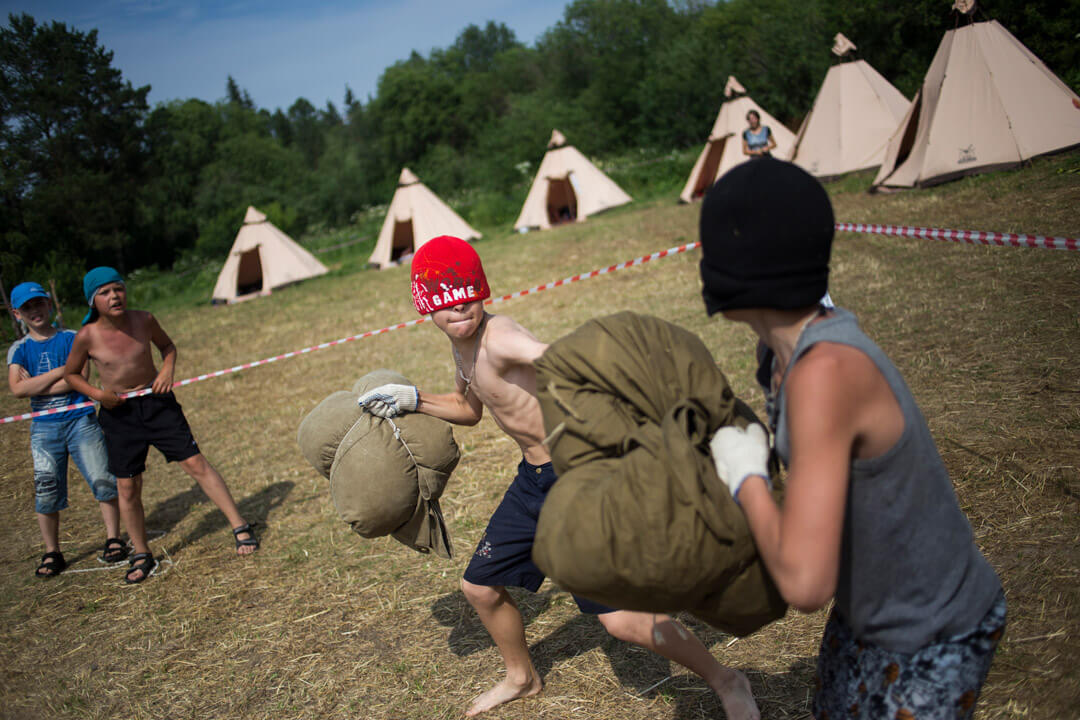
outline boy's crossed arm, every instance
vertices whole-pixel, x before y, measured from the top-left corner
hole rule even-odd
[[[43,395],[57,395],[66,393],[73,389],[66,380],[66,367],[59,367],[36,376],[31,376],[23,366],[13,362],[9,367],[8,379],[10,389],[15,396],[21,398]],[[82,372],[84,376],[88,375],[88,367],[84,365]]]

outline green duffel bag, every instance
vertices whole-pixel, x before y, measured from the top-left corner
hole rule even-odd
[[[736,635],[745,635],[786,614],[786,606],[759,558],[743,513],[716,474],[707,442],[720,426],[758,421],[753,412],[734,395],[705,345],[692,333],[657,318],[625,312],[591,321],[551,345],[536,364],[538,393],[553,462],[559,478],[547,496],[540,515],[533,551],[534,562],[566,590],[617,608],[654,612],[689,611],[708,623]]]
[[[303,453],[316,469],[330,480],[331,497],[338,515],[360,535],[369,538],[389,535],[419,552],[434,552],[446,558],[452,557],[452,546],[439,504],[439,499],[460,456],[449,423],[417,412],[386,420],[365,412],[357,405],[357,398],[366,391],[387,383],[412,384],[400,374],[387,370],[377,370],[361,378],[349,392],[338,391],[325,398],[301,423],[297,437]]]

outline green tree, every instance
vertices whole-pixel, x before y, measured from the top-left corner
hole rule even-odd
[[[149,86],[134,89],[112,65],[112,53],[98,44],[96,31],[83,33],[58,22],[40,26],[29,14],[9,15],[9,26],[0,29],[0,155],[3,171],[0,183],[0,233],[5,247],[20,260],[16,267],[5,263],[5,281],[15,281],[11,273],[30,273],[35,264],[43,266],[50,251],[59,262],[75,264],[106,262],[128,268],[140,256],[135,235],[138,225],[138,191],[145,178],[143,120]],[[57,278],[69,294],[72,286],[68,278]]]

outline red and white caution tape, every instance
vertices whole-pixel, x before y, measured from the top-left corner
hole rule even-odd
[[[858,223],[836,223],[836,230],[841,231],[932,239],[973,244],[1040,248],[1062,250],[1080,250],[1080,239],[1065,237],[1052,237],[1039,235],[930,228]]]
[[[1003,233],[858,223],[836,223],[836,229],[840,231],[934,239],[975,244],[1070,250],[1080,250],[1080,240],[1073,238],[1011,233]],[[294,351],[179,381],[173,384],[174,388],[291,358],[365,338],[421,324],[427,316]],[[694,250],[701,246],[699,241],[660,251],[628,261],[576,275],[485,301],[486,306],[603,275],[658,259]],[[88,401],[57,408],[0,418],[0,425],[47,415],[93,406],[93,402]],[[121,395],[128,398],[151,394],[150,388]]]
[[[291,358],[365,338],[417,325],[426,321],[427,315],[410,321],[404,322],[275,356],[175,382],[172,387],[179,387]],[[625,262],[555,281],[503,296],[486,300],[485,306],[532,294],[639,265],[654,260],[696,249],[701,243],[692,243],[661,251]],[[87,401],[56,408],[0,418],[0,425],[47,415],[93,406],[95,402]],[[130,398],[150,394],[149,388],[122,394],[121,397]]]

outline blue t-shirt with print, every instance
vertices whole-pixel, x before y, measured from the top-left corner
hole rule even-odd
[[[17,364],[26,370],[31,377],[38,376],[65,364],[70,352],[76,332],[72,330],[60,330],[47,340],[41,341],[35,340],[27,335],[10,346],[7,356],[8,365]],[[73,390],[65,393],[54,395],[36,395],[31,398],[31,408],[32,412],[43,411],[89,400],[85,395]],[[45,422],[54,422],[78,418],[94,412],[93,406],[36,417],[34,421]]]

